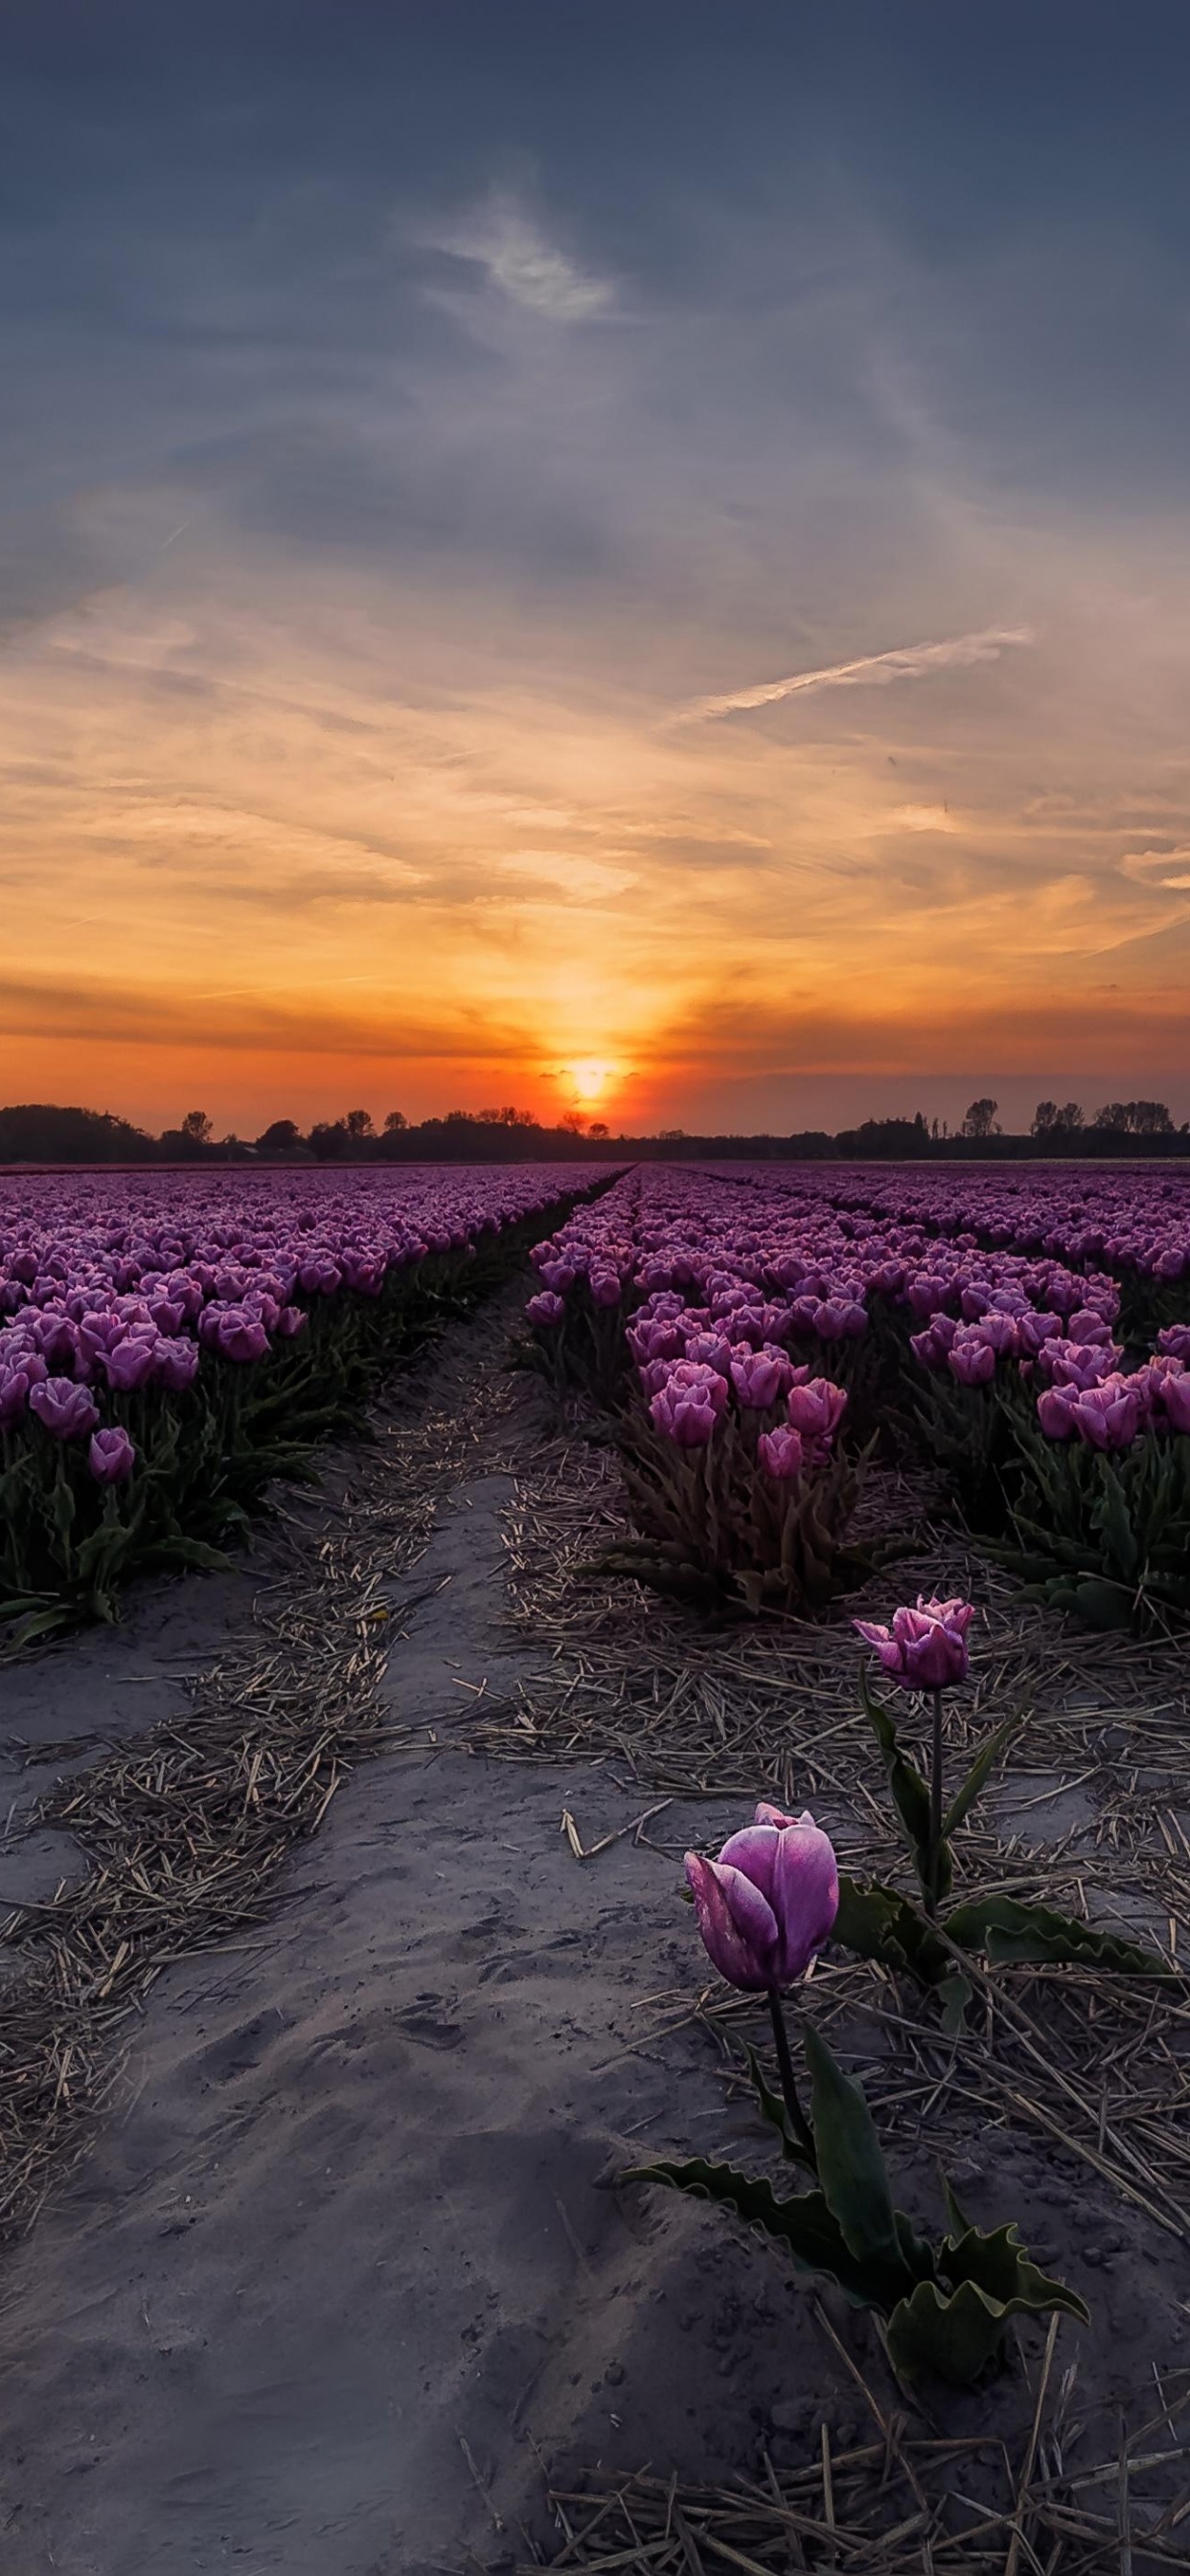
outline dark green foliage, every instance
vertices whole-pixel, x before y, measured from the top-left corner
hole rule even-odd
[[[1013,1514],[1013,1540],[995,1552],[1024,1582],[1025,1596],[1071,1612],[1093,1627],[1144,1630],[1163,1624],[1171,1613],[1190,1613],[1190,1437],[1145,1431],[1123,1452],[1106,1455],[1076,1438],[1064,1443],[1046,1439],[1035,1422],[1017,1427],[1024,1476]]]
[[[835,1596],[861,1585],[879,1563],[906,1549],[907,1540],[888,1540],[860,1545],[851,1536],[867,1459],[838,1448],[826,1465],[779,1484],[758,1469],[755,1444],[767,1417],[754,1411],[727,1415],[706,1447],[683,1451],[638,1411],[627,1416],[619,1432],[625,1492],[640,1538],[609,1551],[600,1569],[631,1574],[654,1587],[704,1604],[818,1616]]]
[[[710,2200],[781,2245],[798,2268],[828,2277],[858,2306],[873,2308],[885,2317],[893,2364],[907,2384],[928,2375],[969,2386],[1002,2357],[1009,2320],[1015,2315],[1042,2316],[1058,2309],[1089,2323],[1087,2308],[1063,2283],[1048,2279],[1026,2258],[1014,2225],[986,2234],[969,2225],[947,2188],[951,2232],[933,2248],[893,2202],[888,2173],[861,2086],[842,2071],[821,2035],[810,2026],[803,2035],[811,2080],[811,2121],[817,2160],[817,2188],[780,2198],[769,2181],[702,2158],[661,2162],[635,2170],[635,2176]],[[763,2116],[782,2129],[787,2156],[800,2155],[753,2052],[747,2055]]]

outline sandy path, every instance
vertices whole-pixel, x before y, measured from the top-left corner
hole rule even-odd
[[[600,1773],[486,1764],[451,1748],[481,1683],[498,1692],[516,1667],[506,1634],[499,1513],[512,1482],[481,1466],[445,1505],[416,1581],[425,1598],[393,1652],[386,1686],[396,1718],[418,1726],[422,1749],[387,1752],[354,1775],[317,1838],[286,1865],[280,1910],[262,1939],[170,1969],[153,1992],[131,2071],[132,2107],[102,2126],[84,2163],[5,2264],[0,2335],[6,2429],[0,2515],[10,2576],[153,2576],[234,2566],[305,2576],[412,2576],[439,2566],[512,2564],[520,2511],[541,2515],[537,2454],[662,2460],[690,2473],[740,2464],[740,2409],[766,2423],[773,2390],[752,2349],[758,2324],[797,2293],[768,2262],[686,2205],[632,2206],[597,2182],[627,2149],[685,2143],[723,2108],[704,2048],[678,2042],[693,2060],[672,2139],[664,2110],[671,2082],[659,2056],[637,2054],[641,1998],[690,1978],[689,1917],[675,1904],[676,1860],[628,1838],[581,1866],[558,1829],[565,1802],[589,1843],[641,1812]],[[247,1578],[144,1599],[117,1637],[84,1638],[9,1685],[8,1728],[29,1738],[113,1732],[166,1713],[171,1665],[199,1659],[246,1610]],[[57,1877],[68,1845],[59,1835],[14,1851],[0,1884]],[[529,1390],[514,1401],[514,1440],[533,1445],[537,1401]],[[657,1824],[676,1848],[705,1807]],[[474,1364],[491,1367],[499,1346],[478,1330]]]

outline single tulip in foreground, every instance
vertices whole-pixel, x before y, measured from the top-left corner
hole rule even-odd
[[[787,2114],[809,2164],[816,2168],[815,2142],[799,2100],[779,1989],[803,1977],[831,1934],[839,1904],[838,1867],[831,1842],[807,1811],[796,1819],[763,1802],[756,1807],[753,1824],[730,1837],[715,1862],[689,1852],[685,1866],[706,1951],[725,1979],[743,1990],[767,1993]]]
[[[729,1837],[715,1862],[689,1852],[684,1862],[705,1947],[724,1979],[745,1990],[766,1991],[800,1979],[829,1937],[839,1905],[838,1865],[829,1839],[807,1811],[795,1819],[764,1803],[756,1806],[754,1823]]]

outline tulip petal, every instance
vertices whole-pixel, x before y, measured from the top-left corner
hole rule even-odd
[[[777,1922],[763,1895],[741,1873],[691,1853],[686,1855],[685,1870],[694,1898],[701,1936],[711,1961],[727,1981],[747,1991],[764,1991],[771,1985],[777,1944]]]
[[[780,1927],[780,1967],[783,1980],[799,1979],[829,1937],[839,1906],[838,1864],[830,1840],[810,1818],[790,1827],[781,1835],[772,1901]]]

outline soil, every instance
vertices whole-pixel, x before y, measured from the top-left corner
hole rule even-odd
[[[869,2324],[798,2283],[772,2252],[705,2207],[616,2179],[648,2155],[716,2150],[765,2157],[705,2021],[690,2018],[706,1969],[680,1894],[682,1849],[717,1840],[742,1819],[739,1798],[658,1801],[604,1761],[494,1761],[467,1751],[477,1706],[507,1703],[548,1652],[508,1621],[505,1517],[552,1424],[543,1391],[499,1376],[518,1287],[409,1380],[387,1412],[392,1425],[502,1387],[467,1467],[442,1498],[417,1575],[391,1570],[394,1637],[384,1686],[395,1738],[339,1790],[318,1833],[287,1860],[261,1931],[171,1965],[151,1990],[119,2098],[0,2268],[0,2530],[5,2576],[184,2576],[235,2566],[250,2576],[403,2576],[526,2565],[557,2548],[545,2479],[641,2467],[695,2482],[792,2465],[817,2449],[823,2422],[837,2451],[873,2432],[861,2377],[902,2412]],[[1059,2144],[974,2122],[955,2179],[984,2225],[1020,2216],[1034,2251],[1090,2299],[1092,2331],[1062,2324],[1053,2383],[1078,2359],[1080,2405],[1141,2404],[1190,2358],[1188,2248]],[[84,1863],[70,1837],[24,1829],[47,1772],[24,1757],[57,1745],[56,1774],[179,1710],[185,1681],[253,1620],[252,1562],[239,1573],[137,1593],[120,1630],[88,1633],[0,1677],[4,1754],[0,1901],[43,1902]],[[1030,2329],[1019,2363],[990,2393],[930,2405],[949,2430],[996,2433],[1018,2459],[1033,2415],[1041,2334]],[[938,2219],[934,2142],[922,2121],[897,2177],[907,2207]],[[1043,1804],[1027,1819],[1031,1841],[1051,1830]],[[873,2025],[860,2053],[895,2044]]]

